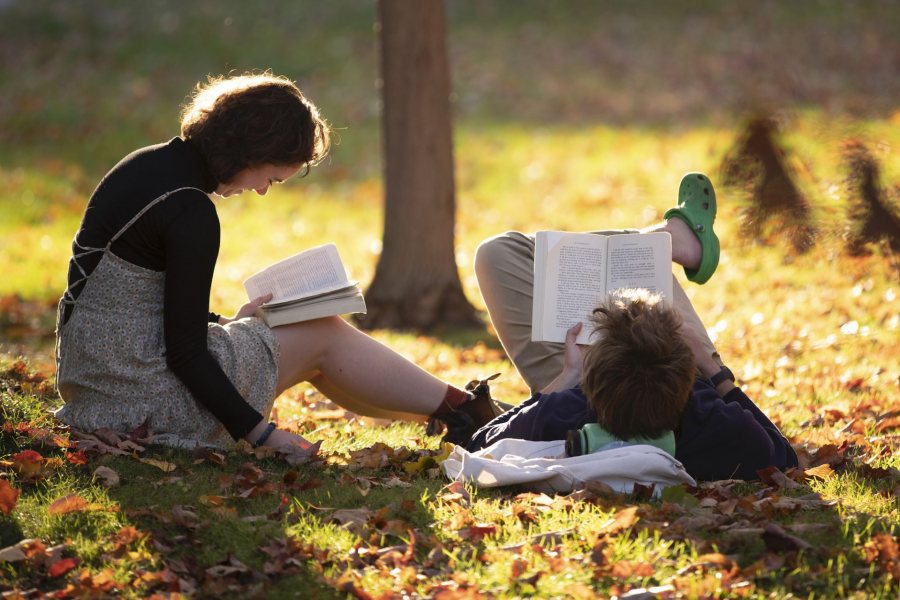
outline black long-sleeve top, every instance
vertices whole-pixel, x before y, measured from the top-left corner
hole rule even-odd
[[[676,433],[676,459],[682,463],[689,474],[698,480],[712,480],[734,478],[749,480],[758,479],[757,470],[772,466],[782,469],[798,465],[796,454],[788,441],[777,428],[740,388],[735,388],[720,397],[714,386],[705,378],[697,377]],[[516,438],[534,441],[564,440],[568,431],[598,421],[580,386],[568,390],[546,394],[538,393],[509,411],[497,417],[476,432],[466,446],[469,451],[478,450],[504,438]]]
[[[90,199],[76,238],[82,246],[102,248],[142,209],[159,196],[183,187],[198,188],[177,192],[148,210],[111,245],[111,251],[119,257],[144,268],[165,272],[164,333],[167,365],[186,386],[197,401],[212,413],[236,440],[245,436],[264,417],[243,399],[207,348],[207,324],[216,318],[209,310],[210,289],[220,244],[220,225],[214,204],[208,195],[219,185],[209,172],[201,155],[191,142],[175,137],[167,143],[146,147],[129,154],[103,178]],[[89,274],[100,261],[100,252],[78,258],[79,265]],[[81,275],[73,265],[67,274],[71,292],[76,298],[84,285],[71,286]],[[69,304],[64,319],[68,319],[73,309]]]

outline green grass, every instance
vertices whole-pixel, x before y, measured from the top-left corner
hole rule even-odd
[[[807,479],[798,489],[779,490],[757,483],[683,491],[660,503],[620,497],[579,500],[519,498],[514,490],[471,490],[471,504],[448,498],[440,473],[403,466],[440,452],[419,425],[323,419],[310,406],[322,399],[303,385],[277,400],[278,419],[322,443],[324,464],[296,467],[231,451],[222,465],[156,447],[139,454],[177,465],[170,474],[130,457],[92,456],[84,467],[65,460],[70,453],[14,426],[55,427],[46,410],[60,403],[50,389],[8,362],[22,353],[26,367],[52,376],[53,303],[64,287],[69,246],[87,198],[101,175],[128,151],[177,135],[177,108],[194,82],[211,73],[267,67],[296,79],[338,130],[340,139],[326,163],[260,198],[250,194],[218,202],[223,232],[211,308],[226,315],[243,302],[242,280],[262,266],[307,247],[335,240],[355,279],[370,282],[380,248],[382,195],[373,4],[348,1],[256,5],[234,2],[56,2],[21,0],[0,7],[0,366],[2,478],[22,492],[10,516],[0,513],[0,548],[31,537],[81,560],[75,569],[56,579],[37,560],[0,564],[0,588],[70,589],[70,596],[98,594],[108,575],[129,598],[178,588],[197,596],[336,597],[393,592],[433,596],[445,589],[511,598],[608,596],[644,586],[687,597],[896,597],[898,583],[865,556],[880,534],[900,535],[898,428],[879,429],[879,418],[900,406],[897,259],[881,247],[860,258],[845,253],[846,210],[852,196],[841,152],[844,139],[859,138],[874,152],[889,197],[900,179],[897,55],[900,11],[881,3],[669,2],[448,3],[448,36],[454,84],[457,260],[465,291],[474,305],[483,309],[471,265],[479,241],[507,229],[585,229],[644,226],[663,215],[684,171],[705,170],[716,182],[721,161],[738,137],[744,114],[761,107],[773,107],[798,185],[811,203],[819,236],[812,252],[798,256],[775,234],[754,241],[742,235],[741,217],[750,200],[739,190],[718,186],[722,263],[713,281],[685,288],[743,388],[782,428],[802,455],[828,444],[848,444],[845,463],[828,479]],[[419,334],[376,331],[375,336],[441,378],[458,383],[501,371],[493,386],[497,398],[517,402],[529,393],[488,329]],[[814,546],[805,552],[767,550],[759,531],[772,522]],[[51,461],[37,481],[28,481],[9,465],[14,454],[32,447]],[[263,470],[264,494],[244,499],[232,481],[248,461]],[[99,509],[51,516],[51,502],[74,492]],[[604,536],[612,516],[637,505],[637,522]],[[276,561],[259,550],[285,538],[292,540],[272,575],[263,572]],[[332,522],[337,509],[366,509],[368,518],[354,526]],[[116,470],[122,482],[109,490],[91,477],[99,465]],[[472,526],[494,524],[496,532],[479,540],[462,537]],[[825,503],[801,508],[784,501],[814,493]],[[197,515],[196,527],[172,515],[178,505]],[[121,527],[136,527],[139,539],[117,543]],[[415,540],[413,552],[375,552]],[[384,459],[380,468],[358,466],[372,453]],[[229,556],[250,570],[225,572]],[[389,456],[382,445],[411,451]],[[727,496],[741,501],[728,515]]]

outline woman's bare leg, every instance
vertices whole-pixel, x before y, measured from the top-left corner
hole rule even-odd
[[[430,415],[439,407],[447,392],[448,384],[438,379],[379,342],[337,317],[333,317],[276,327],[272,329],[280,344],[278,394],[302,381],[309,381],[330,397],[347,408],[366,415],[405,418]]]
[[[428,416],[417,413],[390,411],[366,402],[352,396],[329,380],[321,376],[316,376],[307,381],[330,399],[344,408],[360,415],[382,419],[413,421],[424,421]]]

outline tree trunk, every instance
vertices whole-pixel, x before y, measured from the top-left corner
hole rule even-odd
[[[385,212],[383,246],[372,283],[365,295],[369,313],[357,321],[364,328],[432,329],[438,326],[481,326],[476,312],[464,295],[455,260],[454,241],[455,207],[449,69],[446,48],[446,24],[442,0],[379,0],[383,140],[384,146]]]

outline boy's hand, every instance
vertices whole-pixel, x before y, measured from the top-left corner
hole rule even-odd
[[[583,368],[584,358],[587,346],[581,346],[576,343],[576,340],[583,327],[583,322],[579,322],[567,330],[565,341],[565,350],[564,371],[569,371],[577,374],[579,381]]]
[[[580,384],[583,368],[584,356],[587,350],[588,346],[579,346],[576,342],[578,335],[582,328],[582,323],[580,322],[567,330],[565,342],[565,349],[563,370],[547,387],[542,390],[543,393],[548,393],[570,389]]]

